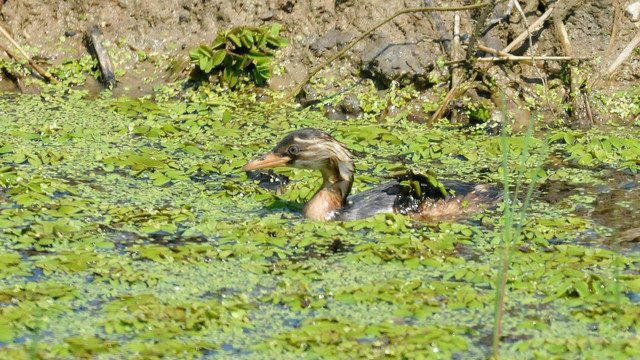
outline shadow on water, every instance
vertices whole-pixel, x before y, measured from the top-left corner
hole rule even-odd
[[[585,242],[593,241],[617,251],[636,251],[640,249],[640,175],[606,168],[594,169],[595,178],[602,183],[596,185],[576,183],[569,180],[549,181],[541,184],[533,197],[555,206],[571,206],[575,216],[593,220],[596,224],[609,228],[614,233],[610,236],[596,235],[585,240]],[[582,198],[584,201],[573,202],[570,198]]]
[[[600,186],[595,188],[596,192],[592,209],[583,209],[577,212],[577,215],[592,218],[600,224],[613,229],[614,233],[611,237],[601,239],[604,244],[617,247],[623,251],[636,251],[640,250],[640,183],[637,175],[633,175],[616,172],[612,172],[610,182],[607,186]]]

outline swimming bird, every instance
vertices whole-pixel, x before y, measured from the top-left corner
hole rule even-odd
[[[320,188],[304,207],[303,215],[314,220],[338,220],[343,221],[361,219],[381,213],[399,213],[406,214],[417,220],[426,221],[437,221],[450,219],[479,211],[485,208],[492,208],[502,201],[502,191],[487,184],[446,180],[440,181],[446,191],[427,180],[425,176],[409,173],[400,178],[348,198],[354,181],[355,172],[352,153],[344,145],[322,130],[308,128],[290,132],[269,153],[249,162],[243,166],[244,172],[267,168],[287,167],[318,170],[322,174],[323,182]],[[403,180],[408,180],[414,187],[403,185]]]

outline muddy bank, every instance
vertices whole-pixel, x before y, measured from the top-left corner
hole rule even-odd
[[[88,52],[83,35],[88,28],[98,24],[114,57],[119,89],[129,89],[134,95],[151,91],[153,84],[174,80],[185,74],[175,74],[174,59],[186,58],[189,49],[212,41],[219,30],[242,26],[257,26],[276,22],[282,24],[291,43],[276,58],[281,70],[269,83],[274,90],[288,90],[301,81],[310,69],[332,55],[355,37],[398,10],[423,6],[452,6],[469,5],[468,1],[443,2],[421,1],[383,2],[270,0],[266,1],[227,1],[221,2],[186,0],[153,1],[121,0],[113,2],[75,0],[62,2],[22,1],[8,0],[0,7],[0,22],[22,45],[28,45],[30,54],[42,57],[55,65],[68,58],[77,58]],[[546,61],[541,69],[518,62],[505,62],[494,65],[479,63],[473,68],[479,74],[468,84],[472,91],[463,95],[491,107],[496,106],[496,90],[507,89],[508,105],[515,116],[529,117],[528,111],[518,114],[530,97],[553,117],[574,117],[583,122],[581,103],[568,96],[590,74],[594,74],[614,60],[637,33],[631,14],[625,15],[626,2],[617,10],[611,2],[602,0],[588,2],[570,1],[560,2],[530,0],[522,3],[526,23],[516,8],[501,3],[490,15],[485,33],[477,44],[500,50],[525,31],[525,23],[529,25],[549,10],[551,15],[542,28],[531,33],[532,48],[526,40],[511,50],[512,55],[560,56],[567,55],[579,60],[572,63],[573,84],[568,83],[566,70],[558,61]],[[395,85],[413,84],[428,97],[438,98],[448,85],[451,68],[441,64],[451,60],[451,43],[455,13],[460,16],[460,33],[463,44],[472,38],[476,19],[481,15],[481,10],[434,13],[416,13],[401,15],[379,29],[320,74],[321,77],[339,79],[326,85],[315,97],[342,90],[346,82],[370,78],[380,90]],[[628,89],[638,81],[640,66],[637,51],[615,71],[611,78],[603,78],[591,88],[605,95]],[[14,91],[18,89],[6,73],[0,76],[0,89]],[[540,85],[544,85],[558,97],[553,101],[541,102]],[[590,111],[601,121],[617,117],[595,106]],[[347,104],[343,115],[336,117],[358,116],[357,106]],[[575,110],[567,112],[562,108],[573,102]],[[141,52],[151,61],[139,61]],[[564,41],[560,33],[563,27],[567,35]],[[611,42],[612,30],[616,35]]]

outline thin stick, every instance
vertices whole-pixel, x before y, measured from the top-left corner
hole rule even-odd
[[[486,52],[490,53],[494,55],[501,56],[513,56],[512,54],[501,51],[482,45],[478,45],[478,49],[484,52]]]
[[[538,67],[539,68],[550,72],[554,74],[559,74],[561,70],[557,69],[545,69],[544,64],[540,63],[536,63],[530,60],[530,57],[527,57],[529,60],[524,59],[518,62],[525,64]],[[481,45],[478,45],[479,50],[503,57],[507,57],[514,56],[510,54],[503,51],[499,51],[492,48]]]
[[[48,79],[48,80],[53,83],[57,85],[58,81],[31,59],[15,40],[10,36],[2,26],[0,26],[0,31],[18,50],[28,61],[32,68],[36,70],[40,75]]]
[[[531,34],[532,30],[530,30],[526,15],[520,5],[518,0],[511,0],[513,1],[516,8],[519,12],[526,27],[526,31],[529,44],[529,47],[527,51],[531,51],[533,48],[533,42]],[[542,75],[539,70],[540,69],[536,69],[542,81],[544,82],[544,79]],[[532,53],[531,58],[533,63],[535,66],[535,61]]]
[[[556,15],[553,19],[554,27],[563,49],[565,55],[570,56],[571,52],[571,46],[567,31],[562,20],[561,16]]]
[[[612,50],[614,46],[618,31],[618,24],[620,16],[620,5],[618,0],[613,0],[614,10],[614,16],[610,39],[607,47],[605,51],[605,55],[603,57],[604,61],[608,60]]]
[[[476,59],[476,61],[484,61],[488,62],[495,61],[502,61],[500,60],[513,61],[539,60],[546,61],[565,61],[581,59],[588,59],[587,57],[583,57],[577,58],[579,57],[563,56],[506,56],[502,57],[488,57]]]
[[[564,61],[579,60],[590,59],[587,57],[582,57],[560,56],[520,56],[508,55],[510,56],[492,57],[488,57],[478,58],[473,61],[480,62],[489,62],[510,61],[514,61],[526,63],[533,65],[530,60],[543,61]],[[466,62],[466,60],[457,60],[443,63],[446,65],[462,63]],[[539,67],[542,65],[538,66],[536,63],[535,67]],[[479,50],[486,51],[481,49]]]
[[[606,75],[610,75],[614,73],[617,68],[630,56],[633,50],[640,42],[640,29],[636,35],[619,55],[616,59],[606,71]]]
[[[581,92],[581,97],[583,101],[585,108],[585,114],[589,120],[592,127],[593,126],[595,125],[595,121],[590,105],[589,98],[586,93],[585,91]]]
[[[447,94],[445,96],[441,104],[437,110],[432,116],[429,121],[428,126],[430,129],[435,122],[441,118],[444,113],[445,109],[450,101],[455,97],[459,90],[459,88],[462,84],[465,78],[460,78],[458,82],[454,84]]]
[[[454,62],[460,59],[461,52],[460,35],[460,18],[457,13],[454,17],[453,39],[452,46],[451,57]],[[457,67],[452,69],[452,73],[451,86],[459,82],[459,81],[463,76],[463,70]]]
[[[555,7],[551,7],[534,22],[522,33],[501,51],[506,53],[510,53],[513,48],[520,45],[529,35],[531,33],[535,31],[551,14],[554,8]]]
[[[0,44],[0,50],[4,51],[9,57],[9,58],[17,61],[18,60],[19,60],[17,56],[7,48]]]
[[[462,60],[462,49],[460,41],[460,16],[456,13],[454,16],[453,39],[451,46],[451,58],[453,61]],[[461,83],[465,75],[463,67],[457,66],[450,66],[451,76],[451,81],[450,83],[451,89],[457,88],[457,84]],[[437,120],[436,116],[439,117],[443,115],[443,111],[448,101],[442,103],[428,125],[432,126],[434,120]],[[450,118],[450,122],[453,124],[457,123],[460,117],[460,113],[457,111],[452,111]]]
[[[525,13],[520,5],[518,0],[513,0],[517,9],[522,17],[523,21],[527,27],[526,32],[529,44],[529,50],[533,50],[533,41],[531,33],[535,30],[532,29],[538,29],[536,23],[541,24],[546,20],[544,14],[530,26],[528,26],[528,22]],[[545,94],[548,94],[548,87],[547,83],[546,78],[542,72],[540,71],[540,67],[536,67],[536,70],[541,82],[542,82]],[[553,10],[553,7],[550,7],[546,13],[551,14]],[[553,107],[549,105],[549,101],[547,98],[547,104],[551,108],[553,113]],[[532,54],[531,56],[532,61],[535,65],[535,60]]]
[[[23,94],[26,90],[22,81],[22,79],[19,75],[11,74],[6,68],[2,71],[8,75],[6,76],[13,78],[15,81],[19,89]],[[19,58],[8,49],[1,44],[0,45],[0,50],[4,51],[8,56],[9,58],[15,60],[16,62]],[[0,0],[0,5],[2,1],[3,0]]]
[[[554,28],[558,39],[562,47],[564,55],[570,56],[571,52],[571,46],[566,28],[563,23],[562,18],[560,14],[554,14],[553,19]],[[573,65],[566,69],[568,74],[569,84],[568,84],[570,93],[575,95],[577,87],[575,83],[576,79]],[[578,96],[572,96],[571,101],[574,115],[578,110],[580,108],[581,104]],[[588,103],[584,104],[585,109],[588,109],[589,105]]]
[[[321,70],[329,64],[343,55],[356,44],[377,29],[400,15],[407,13],[418,12],[445,11],[452,11],[469,10],[484,7],[488,5],[483,3],[468,6],[456,7],[431,7],[413,8],[401,10],[395,13],[362,34],[362,35],[352,41],[340,51],[326,61],[314,68],[305,79],[284,97],[274,104],[266,113],[268,115],[281,105],[296,95],[308,81],[312,78]]]

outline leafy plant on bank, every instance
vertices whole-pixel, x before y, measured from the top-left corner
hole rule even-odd
[[[261,85],[272,76],[271,70],[272,60],[275,51],[289,44],[288,40],[284,37],[279,35],[281,28],[277,23],[270,27],[266,26],[258,27],[242,27],[221,31],[210,46],[203,45],[190,51],[191,60],[196,66],[196,73],[203,75],[213,75],[231,88],[239,84],[241,80],[250,79],[257,84]]]

